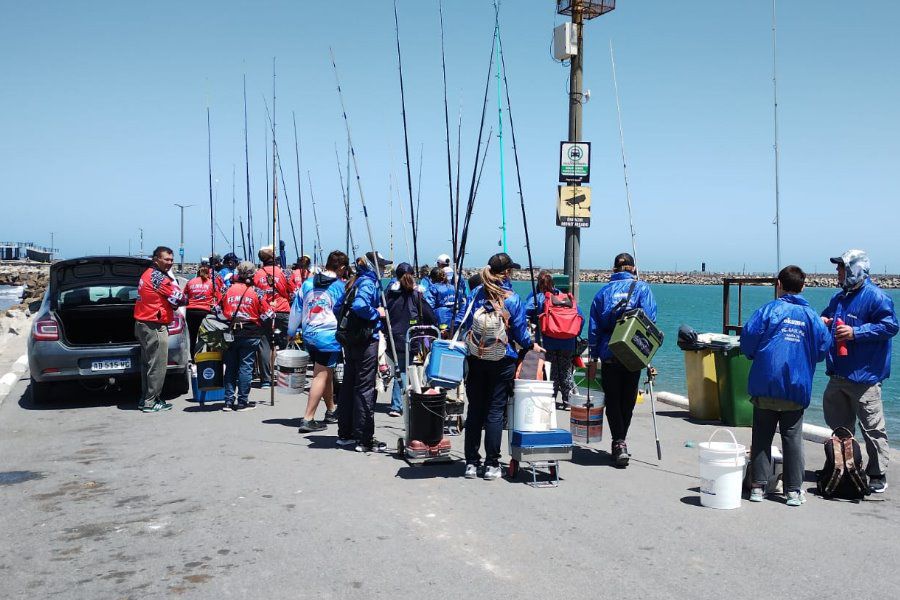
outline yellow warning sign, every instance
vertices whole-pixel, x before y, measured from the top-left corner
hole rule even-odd
[[[591,188],[584,186],[558,186],[557,226],[586,228],[590,226]]]

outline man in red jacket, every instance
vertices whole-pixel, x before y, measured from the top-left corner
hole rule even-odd
[[[176,281],[168,274],[174,263],[173,249],[160,245],[154,251],[151,266],[142,274],[138,286],[138,297],[134,306],[135,334],[141,348],[141,364],[142,394],[139,408],[143,412],[157,412],[171,409],[172,405],[161,400],[160,396],[165,379],[168,357],[168,326],[175,318],[175,309],[187,302]]]
[[[282,348],[286,347],[286,334],[294,287],[290,279],[277,263],[276,256],[272,246],[265,246],[259,250],[258,255],[262,267],[257,270],[253,280],[253,285],[258,289],[264,292],[267,302],[275,312],[275,327],[279,332],[273,337],[277,347]],[[270,361],[271,351],[269,336],[262,338],[260,349],[261,358],[259,365],[261,388],[268,388],[272,383],[272,378]]]

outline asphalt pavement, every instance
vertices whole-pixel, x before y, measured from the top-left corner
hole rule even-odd
[[[663,461],[656,460],[648,403],[638,406],[629,440],[634,457],[627,471],[611,467],[607,439],[593,448],[576,447],[573,462],[561,464],[559,488],[534,490],[524,479],[491,481],[462,479],[463,464],[412,466],[390,454],[364,454],[335,447],[335,426],[320,434],[298,435],[297,427],[306,396],[276,396],[276,405],[230,414],[178,397],[172,411],[146,415],[136,410],[136,388],[103,394],[68,388],[55,403],[34,406],[23,377],[0,407],[0,532],[0,575],[4,598],[267,598],[577,598],[806,599],[850,594],[855,598],[900,598],[900,574],[893,569],[900,537],[900,515],[891,489],[877,500],[858,503],[827,501],[812,495],[803,507],[789,508],[780,497],[725,512],[699,506],[697,448],[688,446],[708,438],[714,426],[689,422],[686,413],[659,405]],[[393,446],[403,429],[402,419],[388,418],[383,397],[376,419],[378,437]],[[808,489],[824,459],[820,445],[806,443]],[[268,401],[268,392],[254,389],[253,400]],[[462,437],[452,437],[455,456],[460,457]],[[749,444],[749,429],[738,429],[738,439]]]

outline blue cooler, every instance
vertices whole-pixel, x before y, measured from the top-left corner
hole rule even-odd
[[[193,395],[193,400],[203,405],[204,403],[211,402],[220,402],[224,401],[225,393],[224,388],[220,388],[215,390],[200,390],[198,386],[197,375],[191,375],[191,384]]]
[[[509,440],[509,447],[511,458],[509,462],[508,475],[515,478],[519,470],[519,463],[528,463],[532,481],[528,484],[534,487],[557,487],[559,483],[558,465],[560,460],[571,460],[572,456],[573,440],[570,431],[562,429],[553,429],[539,432],[512,430]],[[550,477],[549,481],[538,481],[537,468],[548,468]]]
[[[466,371],[466,357],[468,353],[465,342],[449,340],[434,340],[425,367],[425,376],[427,384],[432,387],[455,388],[464,380]]]

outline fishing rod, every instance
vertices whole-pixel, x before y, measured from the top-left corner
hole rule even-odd
[[[236,214],[235,183],[235,166],[233,163],[232,184],[232,227],[231,246],[232,252],[235,247],[235,230]]]
[[[265,159],[265,171],[266,193],[264,203],[266,210],[266,224],[271,223],[270,204],[270,190],[268,170],[269,165],[268,158],[268,129],[265,129],[264,134],[265,141],[264,142],[264,150],[263,154]],[[271,238],[269,240],[271,243]]]
[[[457,155],[454,217],[452,228],[453,260],[455,265],[457,262],[458,254],[459,232],[460,202],[460,183],[461,179],[460,175],[461,161],[461,137],[462,115],[462,101],[460,97],[460,102],[458,114],[457,141]]]
[[[243,80],[244,120],[245,164],[246,191],[247,211],[248,226],[247,235],[247,244],[244,255],[245,260],[252,256],[253,251],[252,234],[253,230],[252,215],[252,208],[250,190],[249,158],[248,143],[247,109],[246,90],[246,76],[244,73]]]
[[[397,10],[397,1],[394,0],[393,6],[395,25],[395,35],[397,52],[401,102],[407,178],[410,208],[410,217],[412,230],[413,252],[414,267],[417,273],[419,266],[417,248],[417,217],[416,210],[413,203],[413,196],[407,122],[405,100],[405,95],[402,68],[402,59],[400,46],[398,13]]]
[[[454,315],[456,315],[458,308],[459,291],[462,280],[463,267],[470,223],[476,194],[476,179],[482,142],[491,73],[491,69],[493,65],[495,45],[492,38],[490,57],[485,84],[485,88],[475,157],[468,199],[458,254],[458,261],[455,272],[460,275],[457,279],[454,297]],[[494,35],[496,33],[496,25]]]
[[[243,221],[239,218],[240,229],[241,235],[241,239],[240,237],[241,242],[240,246],[242,250],[242,255],[246,261],[247,252],[246,243],[244,238],[245,234],[244,232]]]
[[[298,202],[300,226],[300,238],[299,257],[304,256],[303,218],[302,189],[300,174],[300,168],[299,147],[296,123],[295,114],[292,110],[292,115],[295,149],[295,153],[298,188]]]
[[[347,223],[347,243],[346,254],[350,255],[350,250],[352,247],[355,254],[356,245],[353,240],[352,233],[350,226],[351,215],[350,210],[349,195],[343,193],[345,188],[341,163],[336,142],[335,145],[335,154],[344,204]]]
[[[319,263],[322,264],[324,263],[322,255],[322,246],[320,234],[319,222],[317,218],[317,212],[310,172],[308,169],[307,174],[310,192],[310,196],[313,212],[316,236],[316,241],[319,251]]]
[[[214,211],[213,188],[212,180],[211,157],[211,134],[210,109],[207,104],[207,122],[208,144],[208,169],[209,191],[210,221],[210,258],[214,253],[215,239]]]
[[[273,64],[272,87],[273,91],[272,114],[270,119],[273,137],[272,142],[272,223],[271,237],[274,262],[279,262],[280,246],[279,242],[278,197],[278,190],[276,172],[276,139],[275,132],[276,82],[275,57],[273,57]],[[276,352],[274,343],[270,343],[270,377],[275,376],[275,362]],[[273,299],[276,293],[275,288],[275,263],[271,270],[271,285]],[[275,385],[270,386],[270,405],[275,406]],[[273,338],[276,330],[276,321],[272,319],[271,331]],[[268,107],[266,107],[267,114],[268,118]]]
[[[353,242],[352,237],[351,225],[349,215],[351,200],[351,187],[350,164],[351,160],[349,142],[348,140],[347,150],[346,173],[346,198],[348,218],[346,225],[346,244],[356,255],[358,248]],[[347,253],[349,257],[350,254],[349,249]]]
[[[639,277],[640,271],[637,267],[636,236],[633,219],[631,198],[627,172],[627,165],[621,111],[617,81],[617,76],[613,45],[612,40],[610,40],[610,53],[616,103],[620,141],[620,146],[623,165],[623,174],[627,205],[632,247],[632,252],[635,262],[635,269]]]
[[[451,242],[453,259],[455,265],[457,251],[456,248],[456,233],[454,227],[456,220],[453,192],[453,180],[451,155],[448,102],[447,97],[447,75],[446,73],[444,23],[443,19],[442,0],[438,0],[441,44],[441,57],[443,81],[443,93],[445,124],[447,159],[449,202],[451,231]],[[420,178],[420,193],[421,191],[421,176]]]
[[[505,170],[503,135],[503,115],[501,97],[501,62],[499,59],[496,64],[497,94],[498,116],[498,136],[500,171],[501,220],[502,242],[503,253],[508,251],[507,238],[506,206],[505,185]],[[495,18],[495,43],[497,46],[497,54],[500,54],[499,0],[494,0]]]
[[[422,172],[423,160],[424,144],[421,144],[420,149],[419,166],[416,208],[415,231],[415,235],[418,235],[419,220],[421,215],[420,208],[422,184]]]
[[[492,139],[492,134],[493,130],[491,126],[485,144],[485,148],[482,156],[475,187],[475,195],[477,196],[478,191],[480,188],[480,184],[484,170],[489,151],[490,144]]]
[[[777,83],[777,33],[776,10],[776,0],[772,0],[772,18],[773,86],[774,155],[775,163],[774,177],[775,191],[775,218],[774,222],[776,227],[776,271],[780,273],[781,265],[781,239],[780,216],[779,160],[778,127],[778,106]]]
[[[508,116],[516,171],[518,193],[520,202],[528,263],[533,297],[537,306],[537,292],[526,211],[521,176],[521,171],[517,148],[517,143],[511,106],[505,59],[502,49],[502,41],[498,30],[498,52],[503,75],[503,84],[506,95],[507,112]],[[542,342],[540,327],[536,327],[539,346]]]
[[[296,254],[299,248],[297,242],[296,232],[294,226],[290,201],[286,191],[287,187],[285,182],[280,154],[275,136],[274,127],[274,123],[269,117],[268,107],[264,97],[263,99],[266,110],[267,118],[273,130],[273,143],[274,153],[277,160],[272,164],[277,164],[282,184],[282,193],[288,212],[288,218],[290,226],[295,249]]]
[[[396,183],[396,175],[394,171],[394,157],[391,149],[391,155],[392,169],[389,175],[389,194],[396,194],[397,202],[401,215],[401,222],[407,254],[407,260],[410,261],[413,255],[410,249],[409,239],[404,211],[403,207],[403,203],[400,197],[399,187]],[[416,277],[418,277],[418,270],[416,273]]]
[[[329,51],[335,77],[337,92],[339,97],[342,115],[345,126],[350,152],[352,158],[357,187],[365,221],[369,241],[372,248],[372,259],[370,263],[378,278],[381,274],[378,264],[379,255],[376,246],[371,224],[369,219],[360,177],[357,158],[353,145],[349,121],[346,110],[333,50],[330,46]],[[387,329],[387,340],[395,367],[395,376],[398,368],[397,353],[394,345],[390,315],[385,309],[385,321]],[[377,285],[381,298],[382,306],[386,306],[386,302],[383,289]]]

